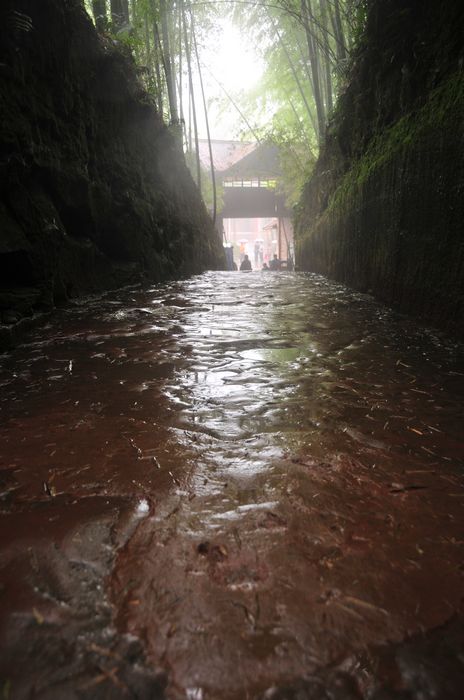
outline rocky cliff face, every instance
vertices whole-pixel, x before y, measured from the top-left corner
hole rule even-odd
[[[0,307],[4,344],[19,319],[87,292],[132,282],[144,277],[154,281],[196,273],[222,264],[222,246],[171,136],[137,78],[134,64],[113,41],[98,37],[79,0],[4,0],[0,13],[0,113],[2,128],[0,141]]]
[[[304,189],[297,215],[297,260],[300,268],[322,273],[361,290],[370,291],[379,298],[403,311],[413,313],[459,336],[464,337],[464,242],[462,237],[464,216],[464,54],[462,40],[464,29],[464,6],[460,0],[438,3],[432,0],[376,0],[371,3],[367,27],[353,64],[349,85],[341,97],[313,176]]]

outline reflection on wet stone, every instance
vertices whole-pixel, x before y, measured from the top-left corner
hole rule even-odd
[[[96,692],[154,697],[238,700],[245,698],[453,698],[463,673],[460,660],[464,505],[462,421],[464,374],[461,348],[358,294],[313,275],[208,273],[190,280],[108,294],[68,307],[1,362],[1,620],[2,674],[7,673],[19,697],[28,697],[32,687],[55,688],[61,698],[79,686],[86,697],[100,697]],[[128,639],[136,640],[133,654],[122,651]],[[53,659],[61,643],[60,670]],[[440,651],[448,638],[447,662]],[[36,652],[50,644],[50,654]]]

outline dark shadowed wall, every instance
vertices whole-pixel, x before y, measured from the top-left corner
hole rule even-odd
[[[5,338],[19,319],[83,293],[145,279],[156,281],[183,276],[223,265],[222,246],[176,145],[138,79],[133,62],[112,39],[98,37],[79,0],[4,0],[0,9],[0,115],[2,128],[0,138],[0,313]]]
[[[434,0],[376,0],[371,3],[367,28],[353,62],[348,86],[342,94],[328,129],[325,143],[314,173],[304,190],[297,214],[297,260],[300,268],[325,274],[363,291],[370,291],[385,302],[443,328],[458,336],[464,337],[464,53],[462,39],[464,35],[464,4],[459,0],[438,3]]]

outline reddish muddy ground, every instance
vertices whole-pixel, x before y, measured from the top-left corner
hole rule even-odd
[[[114,293],[73,305],[30,334],[23,345],[0,359],[1,407],[0,516],[0,686],[4,698],[166,698],[174,700],[313,700],[460,698],[464,681],[462,608],[464,523],[462,408],[464,388],[463,349],[362,296],[316,276],[285,273],[209,273],[187,281]]]

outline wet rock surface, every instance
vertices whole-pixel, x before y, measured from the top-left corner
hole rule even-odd
[[[301,269],[323,274],[362,291],[368,291],[392,307],[417,316],[455,336],[464,339],[464,291],[462,222],[464,215],[464,145],[462,115],[464,111],[463,44],[460,38],[464,30],[464,4],[459,0],[450,0],[441,6],[432,0],[404,0],[400,5],[393,0],[380,0],[368,4],[367,19],[363,37],[355,50],[346,88],[342,90],[328,128],[318,161],[304,189],[296,215],[297,265]]]
[[[97,34],[81,0],[3,0],[0,12],[0,237],[0,351],[18,342],[29,319],[81,295],[135,283],[146,278],[152,282],[180,277],[220,267],[224,263],[222,245],[176,143],[140,79],[130,53],[120,42]]]
[[[390,311],[368,298],[314,275],[283,273],[208,273],[186,281],[109,293],[62,310],[43,328],[30,331],[27,342],[1,358],[0,675],[9,697],[161,697],[196,700],[368,698],[385,699],[458,698],[463,684],[462,619],[464,505],[462,419],[464,372],[462,348]]]

